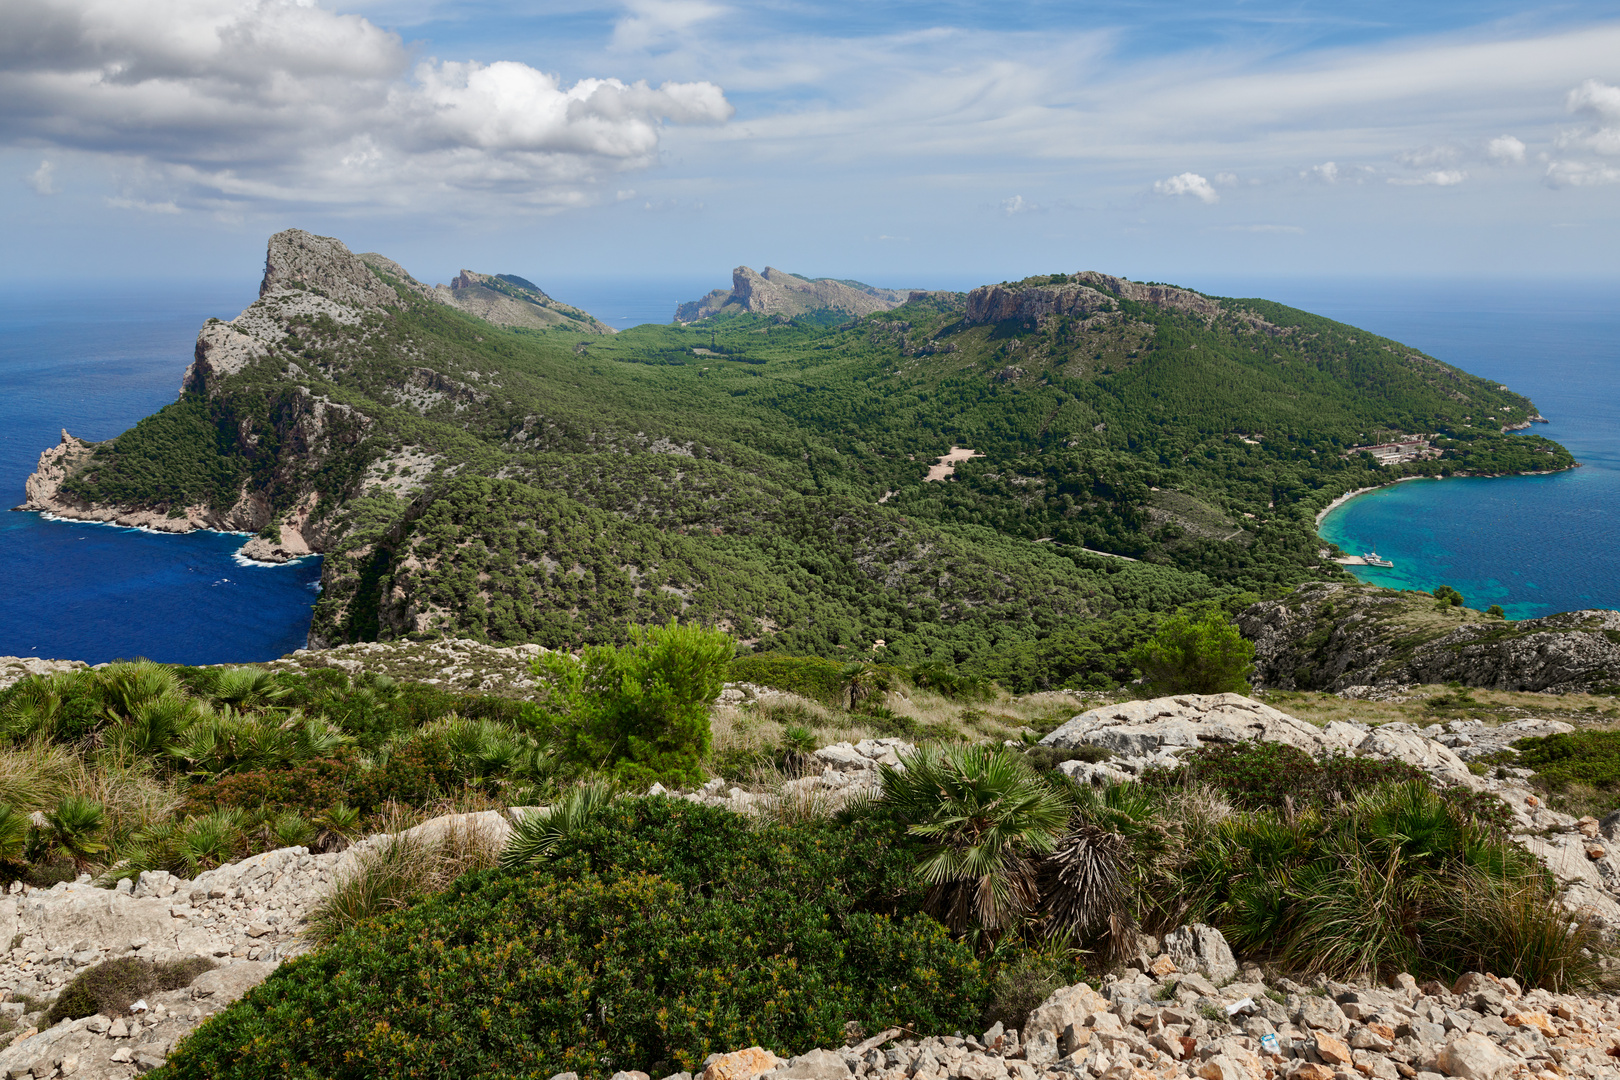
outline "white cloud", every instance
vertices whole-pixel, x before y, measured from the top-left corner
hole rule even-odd
[[[1387,179],[1389,184],[1401,186],[1433,186],[1446,187],[1458,185],[1467,179],[1468,174],[1461,170],[1434,170],[1417,177],[1395,177]]]
[[[1027,203],[1021,195],[1016,195],[1004,200],[1001,204],[1001,208],[1007,216],[1012,216],[1021,212],[1029,212],[1038,209],[1034,204]]]
[[[1597,119],[1598,123],[1590,128],[1560,131],[1555,144],[1561,149],[1583,149],[1603,155],[1620,154],[1620,87],[1609,85],[1589,78],[1566,95],[1566,107],[1570,112],[1586,114]]]
[[[1239,181],[1239,177],[1235,174],[1230,172],[1222,172],[1215,175],[1214,179],[1214,183],[1226,186],[1236,185]]]
[[[632,0],[627,6],[630,13],[615,24],[610,47],[620,50],[641,50],[674,44],[696,25],[727,13],[724,7],[706,0]]]
[[[1605,84],[1595,79],[1587,79],[1579,86],[1569,92],[1566,98],[1566,106],[1570,112],[1583,112],[1593,114],[1604,120],[1620,122],[1620,87]]]
[[[1523,164],[1526,159],[1526,145],[1519,139],[1511,135],[1501,135],[1490,140],[1487,146],[1487,156],[1494,162],[1501,164]]]
[[[158,203],[125,197],[110,197],[106,199],[108,205],[115,208],[132,210],[147,213],[170,214],[177,214],[181,212],[180,208],[172,201]]]
[[[1456,147],[1447,145],[1427,146],[1417,150],[1402,151],[1394,156],[1396,160],[1409,168],[1418,169],[1450,164],[1456,161],[1460,155],[1459,151]]]
[[[1334,161],[1328,161],[1310,168],[1301,173],[1301,178],[1315,179],[1328,184],[1335,184],[1339,177],[1339,167]]]
[[[245,200],[300,204],[442,204],[446,191],[500,193],[513,205],[572,206],[593,200],[611,173],[648,167],[657,160],[662,124],[722,123],[733,113],[720,88],[709,82],[632,83],[588,77],[565,87],[555,76],[518,62],[464,63],[431,59],[414,64],[399,37],[353,15],[341,15],[302,0],[7,0],[7,32],[0,40],[0,140],[51,144],[116,155],[139,165],[148,179],[145,203],[218,208]]]
[[[1546,182],[1553,187],[1584,187],[1620,183],[1620,169],[1605,163],[1588,163],[1573,161],[1555,160],[1549,164],[1545,177]]]
[[[38,168],[33,172],[25,177],[25,182],[39,195],[48,196],[56,193],[54,182],[54,164],[48,160],[42,160]]]
[[[1209,205],[1219,201],[1219,195],[1205,177],[1192,172],[1185,172],[1164,180],[1156,181],[1153,186],[1154,191],[1162,195],[1174,197],[1184,195],[1191,195]]]

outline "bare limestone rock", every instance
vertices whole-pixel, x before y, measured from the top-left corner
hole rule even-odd
[[[732,290],[714,290],[701,299],[680,305],[676,313],[677,321],[690,322],[722,313],[741,312],[790,317],[817,310],[832,309],[857,317],[889,310],[907,301],[910,291],[866,286],[827,279],[810,280],[769,266],[761,274],[743,265],[733,270]]]
[[[1163,944],[1164,952],[1181,972],[1199,972],[1218,985],[1228,981],[1237,974],[1238,966],[1229,946],[1219,929],[1203,924],[1193,924],[1178,929],[1165,936]]]

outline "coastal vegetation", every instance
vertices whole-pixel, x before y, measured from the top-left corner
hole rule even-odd
[[[1572,924],[1539,864],[1490,822],[1417,778],[1401,780],[1338,767],[1331,796],[1235,810],[1219,769],[1206,782],[1074,787],[1058,774],[1035,772],[1012,748],[980,746],[921,750],[908,771],[886,770],[878,799],[788,823],[658,797],[566,799],[552,810],[557,822],[538,846],[520,828],[500,868],[472,871],[444,890],[339,929],[317,953],[284,963],[264,984],[181,1044],[168,1063],[166,1077],[263,1077],[293,1062],[317,1076],[409,1076],[430,1068],[479,1075],[573,1072],[592,1080],[623,1070],[695,1071],[710,1053],[753,1044],[785,1054],[844,1041],[846,1025],[923,1033],[973,1029],[994,1017],[1018,1024],[1035,1002],[1025,988],[1042,968],[1062,986],[1132,953],[1135,933],[1203,921],[1219,926],[1244,954],[1284,971],[1317,972],[1336,978],[1441,977],[1485,969],[1550,989],[1593,985],[1604,948],[1584,922]]]
[[[1006,291],[1098,289],[1087,311],[975,322],[966,294],[928,294],[861,319],[815,311],[793,318],[738,314],[603,335],[495,326],[437,301],[391,271],[339,260],[326,270],[393,287],[398,305],[356,309],[351,322],[299,308],[299,291],[266,296],[255,309],[286,332],[258,339],[247,361],[195,374],[181,400],[105,444],[61,487],[64,497],[180,515],[198,504],[223,514],[252,493],[255,531],[279,538],[295,527],[327,556],[311,634],[320,643],[441,635],[573,649],[626,642],[630,626],[692,618],[728,631],[755,653],[873,660],[874,642],[899,666],[943,665],[1020,688],[1117,685],[1131,676],[1117,657],[1153,637],[1161,617],[1200,601],[1235,609],[1307,581],[1346,580],[1314,536],[1314,514],[1339,494],[1406,476],[1553,470],[1573,463],[1564,449],[1538,436],[1502,433],[1536,412],[1526,398],[1376,335],[1259,299],[1142,302],[1096,275],[1043,275],[999,287]],[[1357,448],[1405,435],[1427,440],[1431,456],[1384,464]],[[974,451],[943,481],[926,480],[930,464],[955,448]]]

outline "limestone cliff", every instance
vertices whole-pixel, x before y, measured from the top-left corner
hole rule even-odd
[[[290,229],[270,237],[258,299],[232,320],[210,319],[198,333],[192,361],[183,374],[180,400],[199,402],[213,427],[229,432],[242,474],[228,492],[192,497],[86,498],[74,480],[94,477],[110,444],[91,444],[63,432],[60,444],[43,452],[19,509],[170,532],[210,529],[258,534],[241,549],[245,557],[280,562],[322,551],[344,528],[330,520],[330,499],[384,487],[397,496],[414,486],[395,479],[401,468],[422,463],[410,448],[393,452],[348,491],[336,492],[320,476],[353,472],[352,452],[375,424],[374,410],[345,401],[328,379],[344,380],[351,359],[325,355],[310,342],[326,329],[350,329],[365,338],[386,336],[386,323],[415,302],[443,303],[500,325],[568,328],[593,333],[611,332],[587,313],[558,303],[521,278],[491,278],[463,272],[455,289],[429,289],[392,260],[374,253],[355,255],[339,240]],[[417,362],[401,369],[386,394],[419,412],[443,400],[486,400],[488,394]],[[242,379],[256,380],[266,400],[238,401],[235,391]]]
[[[1213,320],[1225,311],[1219,301],[1192,291],[1171,286],[1139,283],[1094,271],[1085,271],[1071,276],[1057,275],[1043,283],[1025,282],[978,287],[969,293],[965,320],[969,326],[1019,319],[1041,321],[1052,316],[1075,315],[1083,317],[1096,313],[1116,310],[1115,298]],[[1244,323],[1264,322],[1246,312],[1234,312]]]
[[[680,305],[676,313],[677,321],[690,322],[720,314],[749,313],[792,317],[822,310],[832,310],[854,317],[890,310],[906,302],[910,291],[875,287],[856,282],[826,278],[810,279],[771,267],[761,274],[741,265],[733,271],[732,290],[715,290],[701,299]]]
[[[514,275],[485,275],[463,270],[448,286],[440,285],[433,290],[433,298],[497,325],[535,329],[557,329],[595,334],[612,334],[614,330],[582,310],[556,301],[530,282]]]
[[[1604,610],[1570,612],[1511,623],[1457,607],[1440,613],[1428,595],[1362,585],[1310,584],[1282,599],[1255,604],[1238,615],[1239,629],[1256,645],[1256,684],[1272,689],[1341,691],[1360,686],[1460,682],[1468,686],[1493,689],[1565,693],[1591,692],[1620,682],[1620,612]]]

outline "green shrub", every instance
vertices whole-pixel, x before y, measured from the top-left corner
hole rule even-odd
[[[1591,811],[1600,816],[1620,806],[1620,731],[1584,730],[1547,736],[1519,739],[1512,744],[1518,756],[1505,755],[1502,762],[1535,770],[1532,782],[1546,792],[1560,794],[1584,787],[1592,789],[1598,797]]]
[[[817,657],[804,657],[764,654],[739,657],[731,662],[729,679],[773,688],[802,696],[832,708],[844,708],[848,702],[847,682],[843,664]]]
[[[630,643],[621,648],[608,645],[587,647],[577,659],[564,651],[543,653],[533,662],[533,670],[545,689],[542,705],[555,723],[565,757],[581,766],[608,771],[627,786],[644,788],[658,781],[678,787],[702,782],[702,761],[710,746],[709,710],[721,690],[734,646],[726,634],[673,620],[666,627],[631,627]]]
[[[1180,613],[1164,620],[1153,638],[1131,652],[1130,661],[1144,673],[1147,687],[1155,694],[1215,694],[1227,692],[1246,693],[1250,692],[1249,677],[1253,672],[1254,647],[1220,611],[1214,609],[1198,619]]]
[[[155,963],[135,957],[122,957],[96,965],[79,974],[63,991],[46,1015],[46,1020],[51,1024],[99,1014],[115,1017],[124,1014],[135,1001],[151,993],[185,988],[198,976],[216,966],[211,960],[199,957],[165,963]]]
[[[1302,749],[1280,742],[1251,741],[1199,747],[1180,755],[1178,767],[1149,769],[1142,777],[1144,784],[1164,788],[1198,782],[1213,787],[1241,809],[1321,806],[1351,798],[1390,782],[1427,781],[1427,774],[1408,763],[1334,753],[1318,759]]]
[[[708,1053],[757,1044],[784,1054],[840,1043],[847,1020],[875,1029],[903,1025],[919,1032],[947,1032],[976,1024],[990,995],[985,972],[967,950],[917,910],[922,899],[909,879],[910,850],[901,832],[880,817],[780,826],[756,825],[724,811],[659,798],[624,800],[560,842],[534,868],[464,875],[447,892],[392,915],[364,921],[318,952],[283,964],[267,981],[184,1042],[171,1058],[166,1075],[173,1078],[466,1076],[579,1074],[586,1080],[603,1080],[618,1070],[697,1071]]]
[[[1348,980],[1387,978],[1400,971],[1448,980],[1468,970],[1492,971],[1556,991],[1595,983],[1603,950],[1593,929],[1563,909],[1556,884],[1535,858],[1498,830],[1473,819],[1426,783],[1415,781],[1381,786],[1335,808],[1287,813],[1269,809],[1226,819],[1211,839],[1186,853],[1185,862],[1150,887],[1167,922],[1207,921],[1219,927],[1239,953],[1284,967]]]
[[[912,667],[907,674],[913,685],[920,689],[930,690],[953,700],[966,702],[991,700],[995,697],[996,687],[994,682],[982,676],[961,673],[940,663]]]

